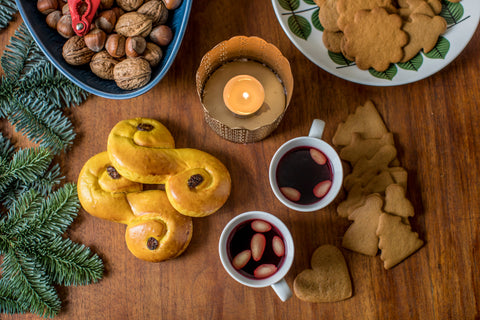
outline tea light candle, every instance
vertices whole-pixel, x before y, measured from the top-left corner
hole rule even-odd
[[[261,107],[264,102],[265,96],[265,92],[262,85],[255,77],[248,75],[238,75],[228,81],[224,88],[223,95],[223,99],[227,108],[235,114],[241,116],[248,116],[254,114]]]
[[[286,103],[286,95],[282,82],[278,77],[270,68],[263,64],[258,62],[246,59],[238,59],[224,64],[215,70],[210,76],[204,87],[203,98],[203,104],[208,111],[210,116],[218,120],[223,124],[231,128],[240,128],[250,130],[255,130],[262,126],[273,123],[281,116],[285,109]]]

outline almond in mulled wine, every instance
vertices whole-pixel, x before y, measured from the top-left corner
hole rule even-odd
[[[333,179],[332,167],[329,160],[323,152],[315,148],[307,146],[303,146],[290,149],[280,160],[277,167],[276,178],[279,189],[286,198],[291,201],[300,204],[308,205],[320,201],[329,191],[331,187]]]
[[[264,220],[257,219],[253,220],[248,220],[240,224],[232,233],[227,243],[227,251],[231,262],[234,268],[242,275],[253,279],[262,279],[271,276],[279,269],[283,262],[285,257],[285,245],[283,237],[279,230],[274,226]]]

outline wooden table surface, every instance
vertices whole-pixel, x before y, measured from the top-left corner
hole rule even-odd
[[[480,31],[476,32],[471,42],[456,60],[437,74],[416,83],[394,87],[371,87],[352,83],[332,76],[312,63],[290,42],[277,21],[270,0],[240,1],[218,0],[214,1],[194,1],[187,30],[177,58],[165,78],[148,93],[130,100],[115,101],[93,96],[70,113],[78,135],[72,149],[58,159],[67,180],[75,182],[85,161],[95,154],[105,150],[109,131],[119,121],[135,117],[152,117],[164,123],[175,137],[177,146],[201,149],[218,157],[230,170],[233,186],[230,198],[218,212],[208,217],[194,219],[193,239],[186,252],[176,259],[156,264],[138,260],[128,251],[124,239],[125,226],[91,217],[83,209],[67,233],[73,240],[90,246],[105,262],[105,275],[98,284],[78,287],[57,287],[64,307],[56,319],[400,319],[480,319],[480,156]],[[315,213],[300,213],[288,209],[277,200],[270,188],[267,174],[270,160],[277,148],[288,139],[307,134],[312,120],[319,117],[327,122],[323,138],[330,142],[337,125],[369,98],[375,103],[389,130],[393,132],[401,164],[408,172],[408,197],[414,205],[416,214],[411,220],[412,227],[426,243],[420,250],[391,270],[385,270],[379,257],[369,257],[343,249],[353,282],[353,297],[342,302],[313,304],[304,302],[295,297],[282,303],[271,288],[256,289],[243,286],[232,279],[222,267],[217,248],[221,231],[230,219],[245,211],[260,210],[275,214],[290,228],[295,244],[295,259],[285,281],[291,286],[296,275],[308,267],[312,253],[320,245],[331,244],[341,247],[342,237],[350,222],[338,217],[335,209],[341,197],[332,205]],[[246,145],[231,143],[216,135],[204,122],[202,108],[195,89],[195,73],[203,55],[216,44],[235,35],[259,36],[276,45],[290,61],[295,83],[293,97],[284,119],[273,134],[261,142]],[[0,34],[1,51],[22,19],[18,15],[16,21]],[[13,133],[7,122],[2,122],[4,132],[27,145],[26,140]],[[38,319],[34,314],[9,316],[1,315],[1,319]]]

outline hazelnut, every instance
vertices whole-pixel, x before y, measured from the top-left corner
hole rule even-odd
[[[171,28],[165,25],[159,25],[152,30],[150,34],[150,38],[153,42],[157,44],[157,45],[164,46],[168,45],[171,41],[173,37],[173,34]]]
[[[112,34],[110,35],[109,35],[106,41],[105,48],[110,55],[115,58],[120,58],[124,56],[125,54],[125,42],[126,40],[124,36],[117,34]]]
[[[61,9],[63,15],[70,15],[70,9],[68,3],[66,4],[64,4]]]
[[[100,7],[99,5],[100,10],[110,9],[113,5],[114,4],[114,0],[101,0],[100,3]]]
[[[95,52],[99,52],[104,48],[106,40],[106,33],[102,30],[97,28],[92,30],[89,33],[84,36],[84,39],[86,44],[89,49]]]
[[[143,4],[144,0],[116,0],[118,6],[124,10],[127,11],[133,11],[137,9]]]
[[[118,63],[114,68],[114,79],[118,87],[125,90],[131,90],[139,88],[147,84],[151,77],[151,68],[148,62],[144,59],[140,57],[135,58],[128,58]]]
[[[76,66],[85,64],[90,62],[91,59],[94,54],[94,52],[89,49],[86,45],[83,37],[78,36],[74,36],[65,42],[62,50],[62,54],[66,62],[71,65],[76,65]]]
[[[129,37],[140,36],[145,37],[149,34],[152,29],[152,20],[146,16],[142,14],[135,12],[128,12],[120,17],[115,27],[115,31],[120,34],[124,35],[125,37]]]
[[[182,1],[183,0],[163,0],[168,10],[173,10],[179,7]]]
[[[101,29],[107,33],[108,34],[112,32],[115,26],[117,19],[116,13],[112,10],[107,10],[100,12],[100,13],[95,21],[95,23],[96,27]]]
[[[126,55],[130,57],[137,57],[141,55],[145,50],[146,46],[146,42],[145,38],[138,36],[134,37],[129,37],[126,39],[125,48]]]
[[[153,67],[157,66],[160,62],[163,56],[163,53],[161,48],[155,44],[153,43],[147,42],[145,50],[142,56],[144,59],[148,61],[151,67]]]
[[[118,7],[115,7],[110,10],[113,10],[116,15],[116,19],[118,20],[120,16],[121,16],[126,13],[125,12],[123,9],[122,9]]]
[[[90,62],[90,68],[94,74],[103,79],[109,80],[113,80],[114,76],[113,72],[115,65],[120,62],[109,55],[107,51],[104,50],[95,54],[92,58]]]
[[[75,33],[72,26],[72,20],[70,15],[63,15],[59,20],[57,24],[57,32],[62,36],[67,39],[70,38],[75,35]]]
[[[151,19],[154,26],[164,24],[167,22],[168,16],[168,10],[162,0],[152,0],[143,4],[137,11],[137,12],[145,15]]]
[[[37,3],[37,8],[42,14],[47,15],[52,12],[56,10],[58,7],[58,1],[56,0],[38,0]]]
[[[47,25],[51,28],[53,29],[57,29],[57,26],[58,22],[62,16],[62,14],[60,10],[55,10],[47,15],[46,20]]]

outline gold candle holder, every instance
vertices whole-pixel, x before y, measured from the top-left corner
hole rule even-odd
[[[196,87],[204,112],[205,120],[214,131],[223,138],[236,143],[251,143],[259,141],[265,138],[277,128],[287,109],[293,92],[293,78],[289,62],[275,46],[258,37],[236,36],[217,45],[204,55],[196,74]],[[248,117],[239,118],[223,110],[217,111],[223,106],[212,106],[205,102],[205,87],[211,76],[216,70],[228,63],[249,60],[257,62],[272,70],[282,84],[285,101],[280,105],[274,104],[261,109],[259,113]]]

